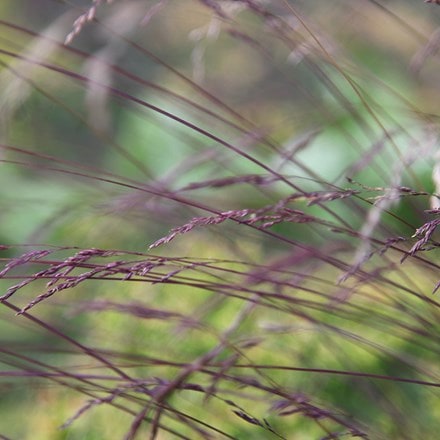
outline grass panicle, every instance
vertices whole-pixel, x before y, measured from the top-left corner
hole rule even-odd
[[[283,0],[100,0],[63,2],[22,0],[22,9],[9,0],[0,6],[0,176],[2,208],[0,214],[0,330],[0,438],[115,439],[397,439],[436,438],[438,429],[440,375],[438,227],[439,223],[439,10],[437,5],[411,1],[314,2]]]

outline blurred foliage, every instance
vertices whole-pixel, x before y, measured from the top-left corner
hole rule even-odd
[[[68,44],[63,44],[76,19],[93,5],[89,1],[3,0],[0,4],[0,242],[18,248],[1,250],[5,262],[29,245],[44,244],[145,252],[149,244],[197,216],[248,208],[258,209],[287,197],[296,188],[307,191],[355,188],[368,194],[354,204],[333,201],[332,212],[317,204],[308,208],[306,197],[295,205],[328,223],[344,220],[357,232],[365,225],[372,202],[389,187],[403,185],[427,194],[390,203],[373,237],[383,240],[400,235],[409,238],[427,219],[430,196],[436,189],[432,173],[436,160],[440,94],[438,44],[440,8],[420,1],[272,0],[251,2],[214,0],[127,1],[97,2],[96,18],[84,24]],[[255,365],[273,363],[331,370],[371,371],[377,374],[419,379],[412,366],[436,372],[436,311],[397,290],[392,299],[379,273],[376,282],[347,284],[347,297],[360,294],[352,309],[340,311],[325,296],[310,308],[315,323],[302,321],[294,306],[273,297],[248,320],[244,319],[234,345],[249,340],[259,341],[245,357]],[[114,355],[116,366],[130,367],[133,376],[157,378],[169,373],[162,365],[145,365],[146,359],[164,356],[184,365],[214,347],[242,305],[240,297],[221,300],[207,288],[195,288],[190,283],[212,280],[204,271],[187,272],[188,285],[111,282],[88,284],[63,292],[38,307],[38,316],[86,345]],[[345,411],[371,431],[371,438],[427,438],[438,431],[438,393],[414,384],[282,369],[264,372],[267,381],[325,401],[337,413]],[[74,421],[70,429],[56,430],[83,406],[89,385],[71,389],[18,377],[0,383],[0,434],[8,438],[67,439],[124,438],[134,416],[102,403]],[[192,231],[158,252],[162,255],[193,256],[231,261],[229,279],[223,272],[215,282],[248,284],[232,271],[243,270],[238,261],[275,268],[288,244],[240,224],[223,224]],[[51,365],[69,365],[87,373],[109,374],[64,342],[20,318],[13,322],[7,309],[1,318],[2,371],[20,370],[24,362],[7,354],[11,348]],[[275,434],[238,416],[232,403],[181,390],[170,397],[170,405],[192,415],[203,409],[209,422],[239,439],[276,438]],[[207,327],[185,328],[174,320],[141,320],[117,310],[81,310],[95,300],[143,303],[197,317]],[[274,234],[318,248],[325,256],[344,254],[355,234],[330,242],[331,225],[318,232],[307,224],[280,223],[271,228]],[[256,397],[251,414],[294,439],[320,438],[323,428],[296,414],[283,418],[270,413],[266,394]],[[194,190],[191,184],[255,174],[267,175],[270,170],[294,181],[291,188],[280,182],[269,185],[206,185]],[[301,308],[309,299],[309,293],[334,289],[311,274],[322,261],[310,265],[294,262],[295,280],[305,274],[307,290],[293,292]],[[424,292],[432,288],[439,275],[417,267],[404,272]],[[406,321],[433,334],[424,347],[414,340],[405,341]],[[367,329],[368,350],[354,338],[344,343],[333,340],[333,327],[358,335]],[[42,280],[25,288],[16,303],[19,308],[46,289]],[[402,255],[395,253],[376,264],[393,269]],[[326,267],[323,280],[337,280],[341,274]],[[370,325],[372,298],[377,300],[378,315]],[[239,405],[249,402],[229,384]],[[164,423],[172,429],[182,429],[179,423],[167,417]],[[133,354],[133,360],[114,354],[120,349]],[[395,354],[396,360],[385,350],[378,356],[374,343]],[[138,410],[136,396],[128,401],[135,414]],[[273,284],[262,281],[260,287],[272,292]],[[138,437],[148,436],[148,427],[142,427]],[[175,438],[161,431],[157,439]],[[6,289],[12,282],[5,278],[0,285]],[[235,351],[222,351],[222,361]]]

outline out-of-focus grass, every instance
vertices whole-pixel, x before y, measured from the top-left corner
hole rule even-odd
[[[434,172],[438,139],[438,56],[428,53],[436,44],[439,7],[416,2],[335,1],[331,2],[253,1],[135,1],[97,2],[96,20],[85,23],[69,44],[62,45],[75,19],[91,7],[91,3],[39,1],[3,2],[0,6],[1,115],[0,236],[4,244],[2,294],[13,284],[31,281],[4,301],[0,324],[1,373],[0,434],[10,438],[58,439],[139,438],[250,438],[431,438],[438,430],[438,302],[431,293],[439,278],[435,237],[401,264],[401,259],[420,237],[412,237],[418,227],[437,217],[426,213],[437,184]],[[13,313],[52,287],[53,292],[21,316]],[[41,257],[22,255],[34,249],[53,249],[67,247]],[[168,237],[169,243],[147,250],[159,237]],[[69,428],[57,429],[72,417]]]

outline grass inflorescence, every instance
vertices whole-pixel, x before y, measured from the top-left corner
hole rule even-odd
[[[419,2],[248,0],[160,0],[22,1],[20,6],[8,1],[0,6],[0,177],[2,185],[0,295],[0,412],[0,438],[68,439],[137,438],[164,439],[334,439],[338,438],[393,439],[436,438],[438,427],[440,374],[439,367],[440,278],[437,233],[440,222],[440,200],[438,20],[440,8]]]

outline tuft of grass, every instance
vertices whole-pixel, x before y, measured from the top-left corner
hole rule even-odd
[[[435,438],[438,430],[439,397],[440,305],[436,293],[440,286],[437,228],[440,224],[438,6],[406,1],[370,1],[296,2],[288,0],[168,0],[21,1],[0,4],[0,182],[1,186],[0,349],[0,438],[49,439],[149,438],[154,439],[335,439],[339,438],[394,439]]]

